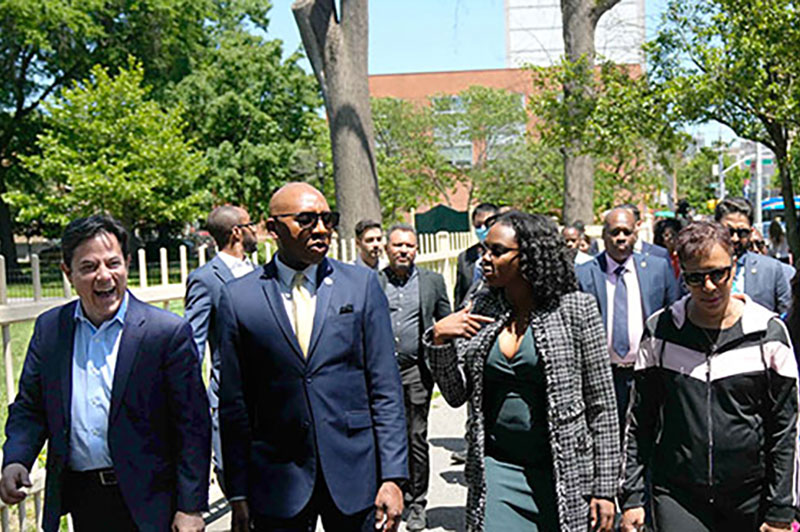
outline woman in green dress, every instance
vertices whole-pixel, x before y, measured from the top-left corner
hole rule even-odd
[[[445,399],[455,408],[469,400],[473,412],[468,423],[466,477],[468,483],[467,522],[469,530],[507,531],[612,530],[619,463],[619,440],[615,401],[603,326],[593,297],[577,291],[577,284],[570,255],[554,224],[544,217],[512,211],[493,218],[480,261],[489,289],[479,293],[468,307],[437,322],[426,334],[425,341],[431,369]],[[463,372],[456,361],[463,356]]]

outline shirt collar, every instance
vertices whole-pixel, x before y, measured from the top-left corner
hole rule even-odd
[[[383,270],[387,277],[390,283],[397,286],[403,286],[413,279],[417,274],[417,269],[413,263],[410,268],[409,275],[404,279],[402,279],[394,273],[390,266],[386,266]]]
[[[246,257],[245,259],[240,259],[224,251],[220,251],[218,254],[219,257],[225,264],[229,269],[233,269],[241,265],[249,265],[249,262]]]
[[[285,287],[290,287],[292,286],[295,275],[300,272],[304,273],[306,280],[316,287],[316,283],[318,264],[312,264],[303,270],[296,270],[285,264],[281,259],[280,254],[277,254],[275,262],[280,283]]]
[[[631,270],[630,265],[633,259],[633,253],[622,263],[617,263],[607,252],[606,254],[607,264],[606,273],[610,274],[614,274],[616,270],[619,266],[623,266],[626,272]]]
[[[128,293],[126,289],[122,302],[115,315],[111,319],[107,320],[100,325],[100,327],[95,327],[93,323],[86,317],[83,311],[81,301],[78,300],[74,314],[74,318],[76,321],[85,323],[89,325],[94,329],[100,329],[107,323],[117,322],[121,325],[124,325],[124,320],[126,315],[128,304]]]

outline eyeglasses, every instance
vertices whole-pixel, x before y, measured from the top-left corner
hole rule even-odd
[[[482,247],[482,256],[488,252],[491,256],[495,258],[499,258],[504,255],[512,251],[518,251],[520,248],[511,248],[498,244],[484,245]]]
[[[760,249],[762,250],[767,248],[767,243],[763,240],[751,240],[750,243],[752,249]]]
[[[736,236],[740,239],[747,238],[751,233],[751,228],[735,228],[729,227],[729,232],[731,237]]]
[[[244,227],[251,228],[257,226],[257,222],[253,221],[250,222],[235,224],[234,228],[235,227],[240,228],[246,228]]]
[[[682,272],[683,279],[687,286],[700,286],[704,284],[707,278],[711,280],[716,285],[718,285],[728,281],[733,267],[733,264],[726,267],[708,270],[691,272],[683,271]]]
[[[319,219],[322,219],[324,226],[328,229],[332,229],[337,227],[340,219],[340,213],[336,212],[327,211],[325,212],[309,212],[289,213],[273,215],[272,218],[293,217],[295,221],[301,228],[305,229],[313,227],[317,225]]]
[[[634,231],[626,228],[617,227],[608,231],[608,234],[613,237],[615,237],[621,234],[627,237],[632,235]]]

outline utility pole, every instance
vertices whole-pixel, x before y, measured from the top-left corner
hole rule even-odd
[[[719,200],[723,200],[726,195],[724,171],[724,160],[723,145],[720,138],[719,144],[718,163],[718,167],[719,185],[718,183]]]
[[[761,230],[762,218],[763,177],[763,149],[761,143],[756,143],[756,191],[754,221],[757,229]]]

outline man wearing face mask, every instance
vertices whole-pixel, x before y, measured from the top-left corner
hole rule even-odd
[[[217,244],[218,252],[216,256],[204,265],[192,272],[187,279],[185,301],[185,316],[192,326],[194,339],[200,359],[201,367],[206,349],[206,340],[209,345],[210,358],[212,367],[208,387],[208,396],[211,409],[212,432],[213,464],[216,476],[224,494],[225,488],[223,480],[218,412],[219,381],[220,365],[218,346],[218,336],[215,325],[221,290],[225,283],[251,272],[254,267],[248,256],[257,250],[257,238],[255,232],[255,222],[252,222],[248,213],[240,207],[226,205],[218,207],[212,211],[207,220],[207,228]]]
[[[753,230],[753,210],[747,199],[740,197],[726,197],[715,208],[715,220],[729,230],[733,244],[737,267],[733,285],[733,293],[744,293],[756,302],[778,314],[786,312],[791,304],[791,294],[790,283],[785,274],[780,262],[770,257],[748,251]]]
[[[634,251],[636,236],[636,220],[630,208],[618,207],[609,212],[605,218],[602,235],[606,249],[591,261],[576,267],[576,273],[582,291],[592,294],[597,300],[606,330],[608,341],[608,347],[615,387],[620,425],[623,426],[633,380],[633,367],[646,320],[652,314],[667,306],[678,298],[678,287],[669,262],[663,258],[652,256],[647,257]]]
[[[486,220],[498,213],[498,207],[491,203],[484,203],[477,205],[472,214],[472,222],[478,242],[459,254],[457,261],[457,274],[454,295],[455,308],[460,308],[472,284],[480,278],[480,268],[476,267],[481,255],[481,244],[486,237],[488,230]]]

